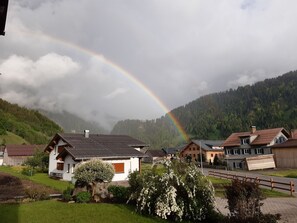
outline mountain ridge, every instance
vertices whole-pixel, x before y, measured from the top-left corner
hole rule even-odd
[[[190,138],[211,139],[224,139],[229,136],[232,132],[247,131],[251,125],[256,125],[259,129],[279,127],[283,127],[289,130],[297,127],[297,71],[292,71],[275,78],[266,79],[263,81],[257,82],[252,85],[241,86],[235,89],[214,93],[202,96],[185,105],[174,108],[171,112],[183,127]],[[172,129],[174,126],[168,114],[158,119],[145,121],[137,120],[127,120],[119,121],[114,127],[111,133],[122,134],[126,132],[133,137],[141,139],[157,148],[175,146],[184,142],[179,135],[177,130]],[[141,128],[141,132],[136,130]]]

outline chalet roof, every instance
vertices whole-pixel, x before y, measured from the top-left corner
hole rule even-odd
[[[239,146],[241,145],[240,138],[245,137],[255,136],[256,138],[249,144],[252,145],[266,145],[270,143],[280,132],[282,132],[288,137],[289,137],[289,133],[283,128],[272,128],[274,129],[256,130],[254,133],[250,132],[244,132],[232,133],[225,141],[222,145],[222,146],[226,147],[231,146]]]
[[[8,156],[33,156],[36,150],[44,151],[43,150],[45,146],[46,145],[6,145],[5,150],[7,152]]]
[[[206,151],[223,151],[223,148],[220,148],[224,141],[222,140],[202,140],[196,139],[198,140],[193,140],[188,144],[195,143],[196,145],[200,145],[201,143],[201,149],[205,150]]]
[[[176,147],[162,148],[162,149],[165,153],[166,154],[174,155],[178,152],[179,152],[184,149],[186,145],[185,144],[181,144],[183,145],[180,145]]]
[[[82,159],[99,158],[118,158],[139,157],[143,157],[147,156],[133,148],[137,147],[140,148],[144,147],[148,145],[140,141],[129,136],[123,135],[109,135],[89,134],[89,137],[87,139],[83,134],[65,133],[57,134],[48,145],[45,150],[51,151],[57,142],[61,139],[67,144],[64,149],[56,158],[65,157],[68,153],[76,160]]]
[[[165,150],[147,150],[145,154],[146,154],[152,157],[163,157],[167,154],[163,151]]]
[[[273,148],[296,148],[297,150],[297,139],[295,138],[293,139],[289,139],[286,141],[282,143],[273,145],[273,146],[270,147]]]

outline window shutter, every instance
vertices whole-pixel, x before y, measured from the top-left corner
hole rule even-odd
[[[114,165],[115,173],[124,173],[124,163],[112,163],[113,167]]]

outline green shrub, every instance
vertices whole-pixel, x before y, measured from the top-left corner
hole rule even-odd
[[[81,191],[83,192],[79,192],[76,196],[76,202],[79,203],[89,203],[91,199],[91,195],[90,193],[86,191]]]
[[[111,185],[107,188],[108,190],[108,192],[112,194],[113,198],[113,201],[117,202],[124,203],[128,200],[129,194],[129,189],[127,187],[121,186]]]
[[[23,175],[29,176],[33,176],[36,172],[32,167],[28,166],[28,167],[23,168],[21,172]]]
[[[264,197],[258,183],[257,182],[243,181],[237,179],[233,179],[231,185],[225,186],[225,195],[228,200],[228,207],[230,212],[230,216],[228,218],[228,222],[249,223],[274,223],[281,218],[279,214],[274,215],[268,214],[263,214],[261,211],[261,207],[264,203],[259,202],[265,198]]]
[[[68,186],[66,190],[63,191],[63,200],[67,202],[72,200],[72,196],[73,190],[72,188]]]

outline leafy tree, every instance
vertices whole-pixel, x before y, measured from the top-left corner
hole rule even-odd
[[[214,164],[216,166],[220,165],[221,163],[219,158],[217,154],[215,154],[214,159],[213,165]]]
[[[28,157],[26,161],[25,160],[25,165],[27,165],[33,168],[34,169],[38,168],[41,170],[39,171],[45,172],[47,170],[49,162],[49,155],[46,153],[37,149],[36,149],[33,156],[32,157]]]
[[[91,186],[92,197],[94,197],[96,193],[96,186],[101,183],[106,182],[110,182],[112,179],[114,175],[114,169],[112,165],[112,164],[101,161],[103,160],[97,159],[92,159],[88,161],[81,164],[76,167],[74,173],[74,177],[78,182],[79,183],[85,184]]]

